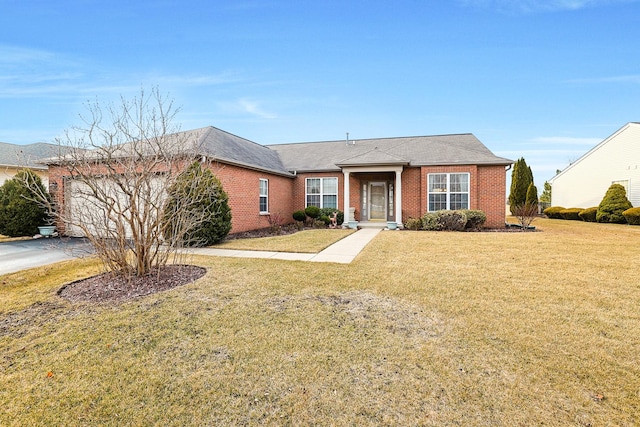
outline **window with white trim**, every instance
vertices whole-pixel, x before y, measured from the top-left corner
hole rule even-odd
[[[428,211],[469,209],[469,187],[470,173],[435,173],[433,174],[428,174]]]
[[[311,206],[316,206],[320,208],[338,208],[338,178],[306,178],[306,190],[305,197],[306,207]]]
[[[260,213],[268,213],[268,180],[266,179],[260,179],[260,190],[259,207]]]

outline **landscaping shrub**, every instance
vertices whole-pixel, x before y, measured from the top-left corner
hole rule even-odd
[[[220,242],[226,237],[231,229],[231,210],[228,204],[228,197],[220,182],[209,169],[201,167],[200,162],[194,162],[176,178],[175,182],[168,190],[168,196],[164,211],[165,217],[169,222],[166,228],[166,234],[172,238],[179,237],[186,246],[209,246]],[[173,222],[180,221],[180,217],[194,221],[194,225],[188,229],[183,231],[183,235],[175,235],[182,229],[181,225]],[[181,216],[174,215],[177,212],[182,212]],[[193,185],[194,181],[198,185]]]
[[[585,209],[579,208],[567,208],[569,209],[564,209],[559,212],[562,217],[567,220],[581,220],[580,216],[578,215]]]
[[[623,215],[623,212],[633,207],[629,200],[627,199],[625,188],[619,184],[612,184],[607,191],[603,199],[598,207],[596,218],[597,222],[604,223],[626,223],[626,219]]]
[[[596,222],[596,216],[598,208],[599,207],[592,207],[584,209],[579,213],[579,216],[583,221],[588,222]]]
[[[409,218],[405,221],[404,226],[404,228],[410,230],[421,230],[423,226],[423,222],[422,219],[418,218]]]
[[[471,230],[478,231],[482,229],[482,227],[486,221],[486,216],[484,212],[480,210],[470,210],[460,210],[466,215],[467,221],[465,225],[465,230]]]
[[[307,206],[309,207],[305,208],[305,215],[312,219],[316,219],[319,218],[320,214],[320,208],[319,208],[315,206]]]
[[[292,214],[294,220],[299,222],[303,222],[305,221],[307,216],[304,210],[300,210],[293,212],[293,216]]]
[[[325,216],[326,216],[331,219],[331,215],[335,212],[338,213],[336,218],[337,224],[339,227],[344,221],[344,213],[338,209],[334,208],[324,208],[320,209],[320,217]]]
[[[430,231],[463,231],[467,222],[467,216],[462,210],[442,210],[437,212],[427,213],[422,217],[423,229]]]
[[[327,226],[329,226],[331,224],[331,220],[329,216],[322,214],[321,215],[319,218],[319,221],[321,221]]]
[[[564,219],[564,218],[560,212],[566,208],[558,206],[553,206],[548,208],[544,209],[543,213],[549,218],[554,219]]]
[[[623,215],[629,224],[634,225],[640,225],[640,207],[635,207],[637,208],[632,208],[628,209],[623,212]]]
[[[30,186],[36,186],[42,194],[46,194],[46,190],[39,176],[29,170],[22,170],[15,177],[5,182],[0,188],[0,234],[12,237],[32,236],[38,233],[38,226],[45,225],[47,217],[45,208],[33,200],[35,196],[25,183],[29,183]]]
[[[421,219],[422,225],[421,229],[429,231],[441,231],[440,225],[438,221],[438,216],[436,212],[427,212]]]

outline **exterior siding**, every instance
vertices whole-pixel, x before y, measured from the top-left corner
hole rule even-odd
[[[634,123],[629,123],[583,156],[558,175],[552,179],[552,205],[568,208],[574,207],[583,208],[598,206],[612,182],[617,181],[628,181],[628,198],[635,207],[640,206],[640,124]]]

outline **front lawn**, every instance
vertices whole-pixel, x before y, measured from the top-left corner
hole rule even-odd
[[[309,253],[317,253],[339,240],[353,233],[356,230],[338,228],[340,229],[314,229],[301,231],[291,234],[250,239],[244,239],[230,240],[214,246],[216,248],[225,249],[252,250],[286,252]]]
[[[210,270],[203,278],[191,284],[122,304],[72,304],[55,296],[62,283],[98,272],[98,264],[87,259],[0,277],[0,425],[379,425],[630,426],[640,424],[640,260],[637,255],[640,227],[536,219],[537,232],[509,233],[448,233],[389,231],[380,233],[350,265],[240,258],[196,257],[193,262]]]

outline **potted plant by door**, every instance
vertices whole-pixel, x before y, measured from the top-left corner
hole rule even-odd
[[[39,234],[44,237],[49,237],[53,236],[55,232],[54,217],[52,213],[48,212],[45,219],[45,225],[41,226],[38,226]]]

